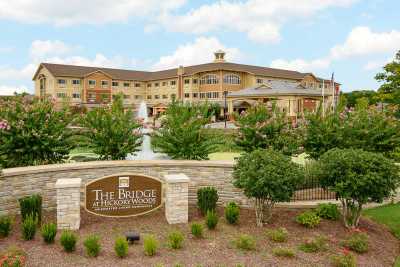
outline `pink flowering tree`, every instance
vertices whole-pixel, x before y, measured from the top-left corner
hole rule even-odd
[[[56,163],[61,162],[66,159],[72,146],[70,139],[72,133],[66,128],[71,120],[71,116],[67,110],[56,110],[52,101],[45,99],[30,100],[26,97],[20,96],[15,96],[7,99],[0,103],[0,164],[3,168],[23,166]]]

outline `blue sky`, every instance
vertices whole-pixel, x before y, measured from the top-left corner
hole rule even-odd
[[[228,61],[311,72],[322,77],[330,78],[331,73],[335,71],[335,79],[343,84],[342,90],[377,89],[379,85],[373,78],[384,64],[392,60],[396,51],[400,49],[400,21],[398,17],[400,1],[394,0],[248,0],[235,1],[144,0],[71,0],[67,1],[51,0],[0,0],[0,95],[24,91],[32,92],[33,86],[31,77],[40,62],[46,62],[152,70],[210,62],[213,56],[212,52],[218,49],[226,50]]]

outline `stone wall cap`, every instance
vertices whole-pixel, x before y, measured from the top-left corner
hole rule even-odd
[[[188,176],[182,173],[177,173],[179,174],[168,174],[164,175],[165,181],[168,183],[182,183],[187,182],[187,184],[190,180]]]
[[[65,188],[76,187],[80,187],[81,185],[81,178],[71,178],[69,179],[58,179],[55,185],[56,188]]]

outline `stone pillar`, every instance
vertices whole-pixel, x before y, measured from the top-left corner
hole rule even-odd
[[[169,224],[186,223],[188,222],[188,187],[190,179],[186,175],[181,173],[182,174],[175,174],[165,175],[166,186],[165,195],[165,215],[167,220]]]
[[[66,229],[75,230],[79,229],[80,225],[80,196],[81,178],[74,178],[72,179],[58,179],[55,186],[57,193],[57,229]]]

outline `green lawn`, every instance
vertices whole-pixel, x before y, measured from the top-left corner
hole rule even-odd
[[[398,204],[392,204],[384,205],[379,207],[368,209],[363,212],[364,216],[368,217],[377,222],[386,225],[396,237],[400,239],[400,203],[396,203]],[[400,267],[400,261],[399,263],[398,267],[399,265]]]

